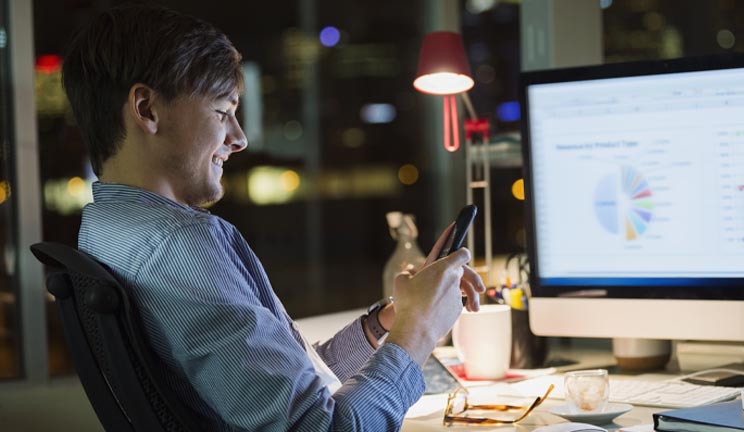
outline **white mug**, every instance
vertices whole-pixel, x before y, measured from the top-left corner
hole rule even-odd
[[[479,312],[469,312],[465,308],[455,324],[452,331],[453,344],[459,359],[463,362],[467,379],[498,379],[504,377],[509,367],[511,354],[512,339],[511,308],[505,305],[482,305]]]

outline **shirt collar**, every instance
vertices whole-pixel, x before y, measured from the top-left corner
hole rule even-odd
[[[199,207],[185,205],[172,200],[154,192],[128,185],[95,181],[92,185],[92,190],[94,202],[98,203],[115,202],[127,202],[155,204],[169,206],[181,209],[209,213],[208,211]]]

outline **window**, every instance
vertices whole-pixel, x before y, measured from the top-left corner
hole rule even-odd
[[[15,218],[14,199],[12,192],[13,180],[11,144],[13,140],[13,136],[11,116],[12,106],[8,91],[11,87],[9,72],[10,65],[7,43],[7,5],[5,1],[0,1],[0,380],[19,377],[21,369],[20,362],[20,332],[18,312],[18,292],[16,256],[17,239],[15,235],[17,226]]]
[[[235,9],[215,8],[201,1],[160,1],[158,3],[205,19],[224,31],[243,55],[247,86],[238,115],[250,141],[247,151],[232,157],[225,167],[226,196],[209,210],[236,225],[262,261],[278,295],[293,318],[366,306],[382,296],[382,268],[396,245],[389,235],[385,213],[395,210],[416,214],[422,249],[428,249],[442,228],[432,209],[443,192],[434,189],[435,179],[439,174],[432,152],[444,152],[443,147],[426,142],[427,97],[416,92],[412,87],[422,35],[422,11],[429,2],[350,2],[338,0],[318,2],[246,2],[231,4]],[[121,2],[62,2],[38,0],[34,9],[36,60],[51,67],[37,71],[37,94],[41,181],[43,189],[43,240],[76,245],[82,207],[90,198],[90,183],[94,181],[80,136],[59,83],[56,64],[74,30],[104,8]],[[49,355],[52,375],[72,371],[53,309],[49,310]],[[451,188],[463,196],[459,183]],[[457,154],[451,163],[460,163]]]

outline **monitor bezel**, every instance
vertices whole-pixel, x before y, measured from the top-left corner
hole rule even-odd
[[[532,297],[581,297],[627,299],[659,299],[744,300],[744,278],[639,278],[635,280],[627,278],[606,278],[601,285],[587,279],[579,284],[570,280],[546,285],[539,276],[540,264],[537,256],[535,211],[534,192],[531,168],[531,146],[528,89],[531,85],[639,76],[661,75],[677,73],[744,68],[744,54],[727,54],[713,56],[691,57],[667,60],[640,61],[522,72],[519,81],[519,95],[521,103],[521,126],[524,186],[526,194],[525,204],[526,242],[531,271],[529,277]],[[654,283],[641,283],[641,279],[654,279]],[[619,284],[616,280],[623,280],[631,283]]]

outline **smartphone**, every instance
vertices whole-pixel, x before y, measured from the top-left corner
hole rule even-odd
[[[440,259],[452,253],[462,247],[465,236],[477,213],[477,205],[471,204],[462,208],[455,221],[455,226],[440,252],[437,259]]]
[[[744,386],[744,372],[740,373],[736,373],[732,370],[722,369],[720,370],[715,370],[704,372],[700,372],[683,379],[683,381],[700,385],[708,385],[730,387],[739,387]]]
[[[442,394],[451,393],[460,388],[464,388],[458,377],[433,354],[428,357],[422,368],[422,371],[425,383],[425,389],[424,394]]]

